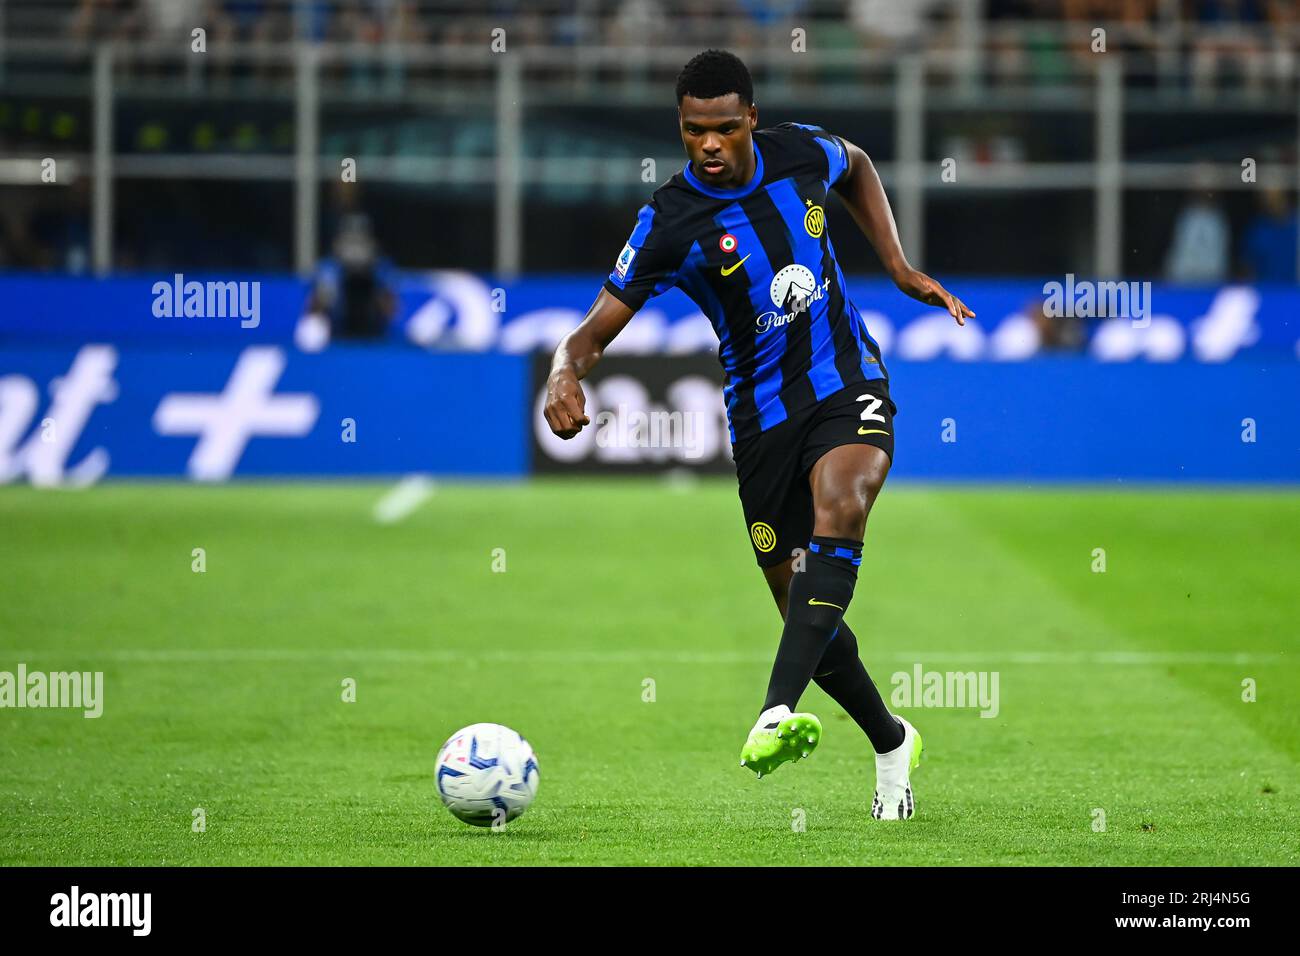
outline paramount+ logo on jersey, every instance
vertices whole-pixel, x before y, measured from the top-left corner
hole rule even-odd
[[[810,309],[813,302],[821,300],[828,294],[830,279],[825,277],[819,284],[810,268],[796,263],[785,266],[775,273],[769,287],[771,300],[778,310],[764,312],[757,316],[755,328],[758,334],[789,324]]]

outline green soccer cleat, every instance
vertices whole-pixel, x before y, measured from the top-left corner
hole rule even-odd
[[[742,750],[741,765],[755,772],[759,778],[773,771],[784,762],[808,757],[820,741],[822,730],[820,720],[811,713],[793,713],[783,704],[764,711],[754,726]]]

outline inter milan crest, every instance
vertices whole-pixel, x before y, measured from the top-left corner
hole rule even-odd
[[[824,227],[825,220],[823,207],[819,205],[812,205],[810,200],[808,200],[809,208],[807,209],[804,220],[804,226],[808,234],[815,238],[819,238],[822,234]]]

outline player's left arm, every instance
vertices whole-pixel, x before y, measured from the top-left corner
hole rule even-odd
[[[967,317],[975,318],[975,313],[934,279],[910,266],[903,251],[890,205],[879,176],[867,154],[860,148],[840,137],[848,157],[846,170],[833,187],[840,195],[846,207],[870,242],[897,287],[906,294],[922,302],[946,308],[959,325],[964,325]]]

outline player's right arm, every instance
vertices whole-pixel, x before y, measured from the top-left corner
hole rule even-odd
[[[585,397],[580,382],[598,362],[609,344],[631,320],[635,311],[603,288],[581,323],[560,342],[554,357],[547,385],[547,397],[544,413],[548,425],[555,434],[564,439],[572,438],[590,421],[585,411]]]
[[[598,296],[581,323],[561,341],[554,358],[548,382],[544,413],[549,426],[556,435],[565,439],[573,438],[590,421],[585,411],[585,396],[579,383],[599,361],[606,348],[650,297],[661,294],[675,285],[684,251],[672,235],[657,199],[653,197],[638,213],[637,223]]]

